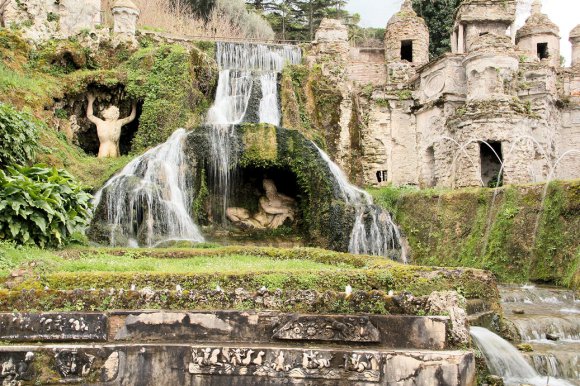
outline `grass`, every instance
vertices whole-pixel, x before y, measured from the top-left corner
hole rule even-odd
[[[90,255],[78,260],[68,260],[57,257],[50,260],[57,265],[56,270],[60,272],[122,272],[175,273],[197,273],[202,274],[219,272],[224,274],[233,273],[243,273],[264,271],[275,272],[289,272],[309,270],[323,271],[340,269],[339,267],[305,260],[295,260],[277,261],[256,256],[232,255],[209,257],[200,257],[180,259],[141,258],[137,259],[125,256],[112,256],[106,254]]]
[[[202,245],[198,248],[166,249],[73,248],[56,251],[43,250],[31,247],[17,247],[8,243],[0,243],[0,288],[10,288],[12,296],[18,296],[19,291],[28,289],[77,290],[120,288],[128,289],[134,285],[138,288],[148,287],[159,290],[171,290],[178,283],[186,290],[213,290],[218,285],[229,291],[241,288],[254,291],[262,286],[287,290],[343,291],[348,284],[361,291],[408,291],[417,296],[423,296],[439,290],[458,290],[468,298],[484,298],[494,300],[497,294],[490,287],[495,288],[494,279],[486,272],[470,269],[451,269],[405,265],[380,257],[354,255],[313,248],[296,248],[290,249],[235,246],[221,247]],[[9,274],[20,269],[20,275],[15,279]]]
[[[98,158],[92,155],[86,154],[83,150],[76,146],[69,144],[64,136],[50,128],[40,134],[40,143],[46,150],[37,156],[37,162],[65,169],[71,173],[84,185],[93,190],[95,190],[103,185],[115,173],[121,169],[131,161],[131,156],[124,156],[117,158]]]
[[[38,74],[32,76],[10,69],[0,62],[0,101],[14,104],[21,109],[24,106],[32,106],[36,112],[52,103],[52,97],[59,89],[54,78],[45,77]]]
[[[0,278],[7,278],[11,272],[19,268],[30,269],[36,273],[45,275],[55,273],[154,273],[175,274],[179,273],[200,274],[220,273],[225,274],[241,274],[255,272],[335,271],[345,268],[354,268],[345,263],[332,264],[304,259],[293,258],[287,259],[270,258],[262,256],[250,255],[225,252],[219,249],[207,248],[203,245],[199,248],[180,250],[189,254],[184,256],[179,250],[155,250],[152,255],[146,250],[138,250],[88,249],[83,248],[58,251],[44,250],[34,247],[18,247],[8,243],[0,243]],[[170,258],[156,257],[156,254],[173,254],[177,257]],[[200,255],[195,256],[196,252]]]

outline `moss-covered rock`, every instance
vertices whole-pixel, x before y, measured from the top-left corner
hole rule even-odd
[[[580,284],[580,248],[577,241],[580,237],[580,181],[553,182],[548,185],[511,186],[496,190],[490,189],[469,189],[450,192],[416,191],[388,188],[373,191],[376,201],[395,213],[395,220],[405,232],[411,247],[413,261],[418,264],[444,266],[464,266],[488,269],[495,273],[501,281],[514,282],[538,281],[559,284],[577,288]]]
[[[308,243],[333,250],[346,251],[354,219],[342,197],[326,163],[321,157],[314,144],[299,131],[279,128],[264,124],[243,124],[236,127],[233,134],[235,139],[227,150],[231,152],[230,159],[239,161],[231,165],[233,174],[242,167],[252,169],[254,174],[260,176],[268,174],[285,173],[295,179],[298,190],[297,197],[299,208],[299,221],[298,226]],[[200,127],[192,132],[188,138],[187,152],[195,159],[193,163],[198,166],[195,186],[201,186],[201,165],[212,165],[209,138],[209,127]],[[253,197],[252,192],[238,193],[233,196]],[[237,182],[235,188],[241,188]],[[245,206],[247,210],[253,208]]]
[[[139,128],[133,140],[133,152],[139,152],[165,141],[177,128],[194,126],[200,123],[202,114],[209,106],[212,99],[217,77],[217,65],[203,56],[205,55],[195,48],[190,51],[178,45],[167,45],[158,47],[148,47],[140,50],[131,57],[127,64],[127,94],[133,99],[143,101],[143,111],[140,117]]]

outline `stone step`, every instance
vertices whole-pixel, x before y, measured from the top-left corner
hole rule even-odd
[[[85,341],[189,343],[250,344],[270,344],[304,346],[317,342],[340,345],[389,348],[443,350],[447,348],[448,317],[391,315],[334,315],[288,314],[276,312],[214,311],[185,311],[181,312],[159,311],[138,311],[134,310],[103,313],[0,313],[0,339],[9,342],[81,342]]]
[[[295,348],[255,345],[246,346],[153,344],[127,344],[123,345],[57,345],[0,347],[0,362],[7,371],[0,376],[1,381],[21,380],[30,383],[39,382],[43,384],[124,385],[156,386],[167,385],[274,385],[290,384],[313,385],[425,385],[466,386],[475,384],[474,354],[468,351],[420,351],[334,348],[315,346],[308,348]]]

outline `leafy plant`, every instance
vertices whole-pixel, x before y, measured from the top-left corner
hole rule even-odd
[[[46,168],[43,164],[31,167],[8,167],[6,171],[0,171],[0,240],[13,240],[19,244],[36,244],[42,247],[49,246],[60,246],[69,239],[74,232],[87,226],[91,215],[91,195],[85,192],[68,172],[54,168]]]
[[[0,103],[0,142],[3,144],[0,147],[0,168],[12,164],[25,164],[33,160],[36,152],[38,151],[38,127],[40,124],[32,117],[25,113],[17,111],[14,107],[8,104]]]

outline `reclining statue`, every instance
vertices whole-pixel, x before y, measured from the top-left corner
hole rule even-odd
[[[283,225],[287,220],[294,221],[294,212],[295,200],[283,194],[279,193],[273,181],[268,179],[264,179],[263,184],[265,192],[265,196],[260,197],[259,202],[259,212],[252,216],[248,210],[244,208],[228,208],[226,212],[227,218],[235,224],[257,229],[276,229]]]
[[[120,113],[118,107],[112,105],[110,106],[102,112],[103,120],[93,115],[93,105],[96,97],[93,94],[89,93],[87,97],[88,101],[87,118],[97,126],[97,132],[100,144],[98,154],[98,158],[103,158],[107,157],[114,158],[119,157],[120,153],[119,148],[119,143],[122,127],[132,122],[136,117],[136,103],[133,102],[130,116],[123,119],[119,119]]]

